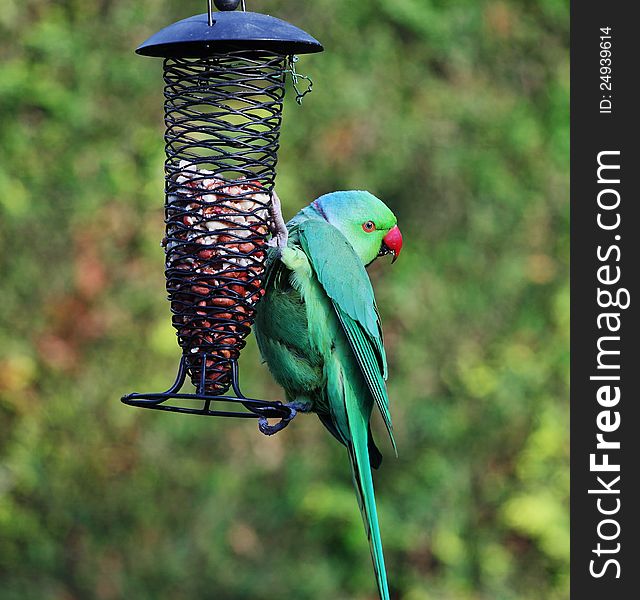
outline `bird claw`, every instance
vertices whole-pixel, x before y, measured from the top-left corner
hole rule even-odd
[[[281,210],[281,203],[277,194],[274,189],[271,194],[272,200],[270,207],[270,212],[272,219],[272,232],[273,238],[268,243],[268,245],[279,249],[281,255],[287,246],[288,240],[288,231]]]
[[[273,425],[269,425],[267,418],[263,416],[259,417],[258,422],[258,426],[261,433],[268,436],[274,435],[286,427],[297,414],[297,410],[291,406],[287,405],[290,411],[288,416],[283,418],[277,423]]]

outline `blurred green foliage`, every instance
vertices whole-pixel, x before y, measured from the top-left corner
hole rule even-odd
[[[160,414],[121,406],[118,396],[133,390],[160,390],[170,383],[178,358],[162,276],[162,89],[160,61],[134,56],[132,48],[162,26],[205,9],[203,0],[2,0],[0,12],[0,533],[0,599],[14,600],[373,599],[375,591],[369,556],[344,453],[313,417],[300,417],[284,432],[268,440],[249,422]],[[380,260],[371,270],[384,322],[391,372],[389,387],[401,458],[395,460],[390,451],[375,479],[393,597],[409,600],[559,599],[568,597],[568,4],[562,0],[363,0],[359,2],[248,0],[249,9],[271,13],[309,30],[326,45],[326,53],[302,58],[297,69],[314,77],[314,91],[299,109],[288,94],[277,185],[288,217],[319,194],[335,189],[367,188],[395,209],[405,236],[405,251],[396,266]],[[243,389],[255,397],[280,397],[251,340],[240,364]]]

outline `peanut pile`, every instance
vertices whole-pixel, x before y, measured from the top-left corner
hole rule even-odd
[[[254,318],[255,305],[264,293],[262,279],[268,233],[270,197],[256,180],[228,182],[186,161],[181,161],[167,195],[165,248],[167,287],[179,343],[186,358],[190,376],[199,393],[223,394],[231,383],[231,359],[237,359]],[[204,386],[201,385],[203,362],[206,366]]]

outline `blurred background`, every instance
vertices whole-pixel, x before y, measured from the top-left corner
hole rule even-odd
[[[201,0],[0,0],[0,596],[1,600],[375,599],[375,584],[345,453],[314,418],[302,416],[273,439],[259,435],[255,422],[163,414],[123,406],[118,399],[123,393],[165,389],[172,381],[180,357],[165,296],[163,272],[163,144],[161,60],[134,56],[133,48],[162,26],[207,9]],[[320,194],[336,189],[367,188],[397,212],[406,247],[395,266],[382,259],[370,269],[383,319],[391,371],[389,388],[400,456],[396,461],[376,422],[385,462],[375,476],[381,525],[394,600],[564,599],[568,597],[568,3],[562,0],[384,0],[336,1],[247,0],[248,9],[274,14],[308,30],[326,46],[326,53],[301,58],[297,68],[316,82],[301,108],[287,96],[277,184],[287,218]],[[281,398],[251,338],[240,362],[243,391],[255,397]]]

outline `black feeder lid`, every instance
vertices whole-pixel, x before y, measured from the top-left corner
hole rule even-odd
[[[241,11],[222,11],[214,13],[213,25],[209,25],[207,13],[193,16],[172,24],[153,35],[137,48],[136,53],[141,55],[170,58],[184,57],[189,58],[202,57],[208,54],[243,49],[263,50],[288,55],[321,52],[324,48],[318,41],[304,31],[280,19],[265,14]]]

